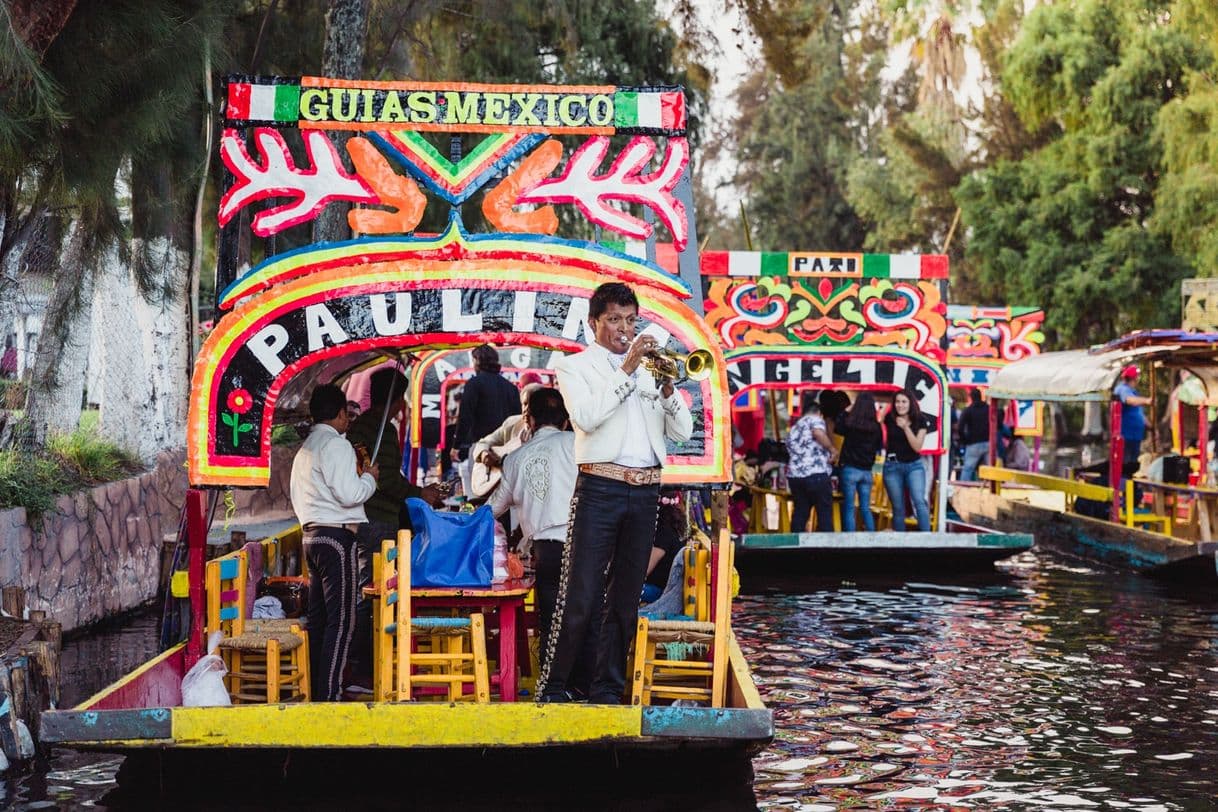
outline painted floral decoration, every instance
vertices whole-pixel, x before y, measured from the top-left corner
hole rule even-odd
[[[226,412],[221,413],[221,421],[232,428],[232,444],[234,448],[238,447],[241,433],[253,431],[254,423],[242,423],[240,416],[246,413],[252,408],[253,400],[249,392],[242,388],[238,388],[229,393],[226,403],[232,413]]]

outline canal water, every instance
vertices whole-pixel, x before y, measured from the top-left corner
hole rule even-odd
[[[650,798],[649,809],[760,808],[769,810],[926,809],[1202,810],[1218,807],[1218,592],[1181,592],[1144,578],[1086,569],[1040,554],[1028,554],[987,577],[876,582],[834,580],[807,584],[805,594],[754,593],[740,598],[734,622],[778,729],[774,743],[755,758],[753,788],[718,800],[697,795],[697,776],[674,776],[674,785],[691,787],[693,794]],[[64,751],[34,774],[3,783],[0,809],[115,808],[114,778],[120,758]],[[156,620],[146,616],[64,646],[65,703],[79,699],[147,658],[155,648]],[[515,789],[500,789],[487,808],[530,808]],[[641,804],[626,789],[619,798],[606,798],[602,809],[631,809]],[[314,808],[296,801],[284,808]]]

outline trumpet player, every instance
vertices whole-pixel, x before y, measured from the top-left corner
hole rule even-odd
[[[589,324],[594,340],[583,352],[564,358],[556,365],[557,379],[575,431],[574,456],[579,469],[574,492],[568,542],[565,548],[553,633],[549,637],[545,661],[539,681],[539,702],[559,702],[577,700],[583,686],[572,683],[572,674],[591,673],[588,701],[598,704],[621,704],[625,682],[627,649],[635,631],[640,593],[645,576],[656,525],[662,463],[666,456],[666,440],[685,441],[692,436],[693,422],[689,409],[668,377],[658,381],[642,367],[644,359],[659,346],[651,335],[636,335],[639,302],[628,285],[608,282],[595,289],[589,304]]]

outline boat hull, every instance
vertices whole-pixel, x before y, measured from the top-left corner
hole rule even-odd
[[[749,534],[738,537],[736,564],[742,575],[775,576],[804,575],[868,575],[919,572],[959,572],[990,569],[995,561],[1032,549],[1033,537],[1026,533],[1001,533],[970,527],[971,532],[922,533],[877,532],[847,533]]]
[[[763,705],[735,639],[730,640],[727,704],[725,708],[653,706],[511,703],[313,703],[211,707],[182,707],[179,686],[185,670],[185,645],[172,648],[74,709],[44,712],[41,721],[42,743],[113,752],[152,750],[275,750],[300,751],[388,749],[399,750],[472,750],[534,748],[719,749],[737,752],[754,752],[773,738],[772,712]]]
[[[952,495],[952,506],[964,519],[1000,529],[1016,529],[1033,533],[1038,545],[1049,547],[1072,558],[1175,581],[1209,583],[1218,581],[1215,554],[1218,550],[1218,543],[1186,541],[1147,531],[1006,498],[983,488],[961,488]]]

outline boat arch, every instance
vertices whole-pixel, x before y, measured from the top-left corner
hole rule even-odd
[[[402,350],[472,347],[485,342],[575,353],[586,346],[588,297],[599,284],[623,278],[619,266],[631,258],[584,243],[581,251],[539,252],[536,240],[523,240],[534,255],[485,259],[455,256],[404,256],[380,262],[333,265],[274,284],[237,305],[206,339],[193,378],[187,440],[189,477],[193,485],[261,487],[268,483],[272,424],[277,403],[289,393],[296,404],[306,399],[297,379],[313,365],[344,355],[396,354]],[[696,428],[690,441],[670,449],[664,481],[678,483],[725,481],[728,477],[727,384],[721,351],[704,321],[674,295],[656,285],[640,296],[640,313],[646,328],[676,352],[708,349],[717,356],[716,374],[704,382],[687,382],[679,389],[690,404]],[[333,249],[324,245],[293,252],[293,262],[322,266],[317,255]]]

